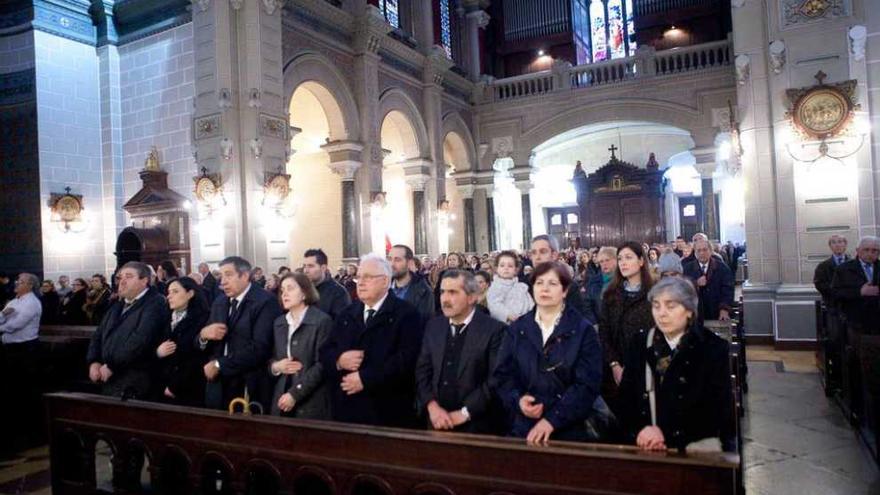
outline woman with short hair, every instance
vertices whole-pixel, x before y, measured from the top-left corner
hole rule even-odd
[[[317,307],[319,296],[316,288],[304,273],[287,273],[280,281],[280,295],[285,314],[278,317],[274,323],[274,354],[269,367],[271,374],[277,377],[271,407],[272,415],[311,419],[330,419],[330,391],[324,378],[323,367],[319,360],[319,350],[328,338],[333,327],[332,319]]]
[[[663,450],[670,448],[693,450],[731,450],[734,444],[732,400],[727,342],[696,324],[698,309],[698,295],[691,282],[681,277],[669,276],[659,281],[647,294],[654,322],[651,328],[639,332],[623,357],[623,377],[619,386],[618,416],[626,438],[645,450]]]
[[[505,332],[499,355],[495,377],[498,382],[498,395],[512,422],[507,435],[526,438],[530,444],[545,443],[550,440],[588,440],[584,422],[593,410],[593,405],[599,395],[602,372],[602,352],[598,337],[591,323],[573,308],[565,307],[566,294],[572,283],[572,277],[568,268],[560,262],[546,262],[536,266],[532,279],[536,308],[515,321]]]

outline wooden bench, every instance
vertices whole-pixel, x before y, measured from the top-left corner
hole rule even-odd
[[[60,495],[99,492],[95,479],[95,444],[101,439],[111,446],[114,473],[122,475],[127,466],[139,468],[138,459],[147,459],[150,489],[158,493],[287,494],[494,494],[656,494],[691,493],[704,495],[737,493],[741,483],[739,476],[740,458],[735,454],[644,453],[631,446],[555,442],[545,447],[528,447],[522,440],[473,435],[368,427],[336,423],[264,417],[230,416],[222,412],[115,399],[81,393],[58,393],[45,396],[49,423],[53,494]],[[140,483],[115,483],[117,493],[141,491]]]

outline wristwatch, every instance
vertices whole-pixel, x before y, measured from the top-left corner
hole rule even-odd
[[[214,367],[219,370],[220,369],[220,365],[219,361],[215,359],[213,362]]]
[[[462,415],[465,419],[469,421],[471,419],[470,415],[466,406],[460,409],[460,411]]]

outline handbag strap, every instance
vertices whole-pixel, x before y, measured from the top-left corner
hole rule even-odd
[[[649,399],[649,404],[651,416],[651,426],[657,426],[656,410],[656,398],[653,373],[646,359],[645,368],[645,389]],[[647,336],[646,346],[649,350],[652,347],[655,328],[652,327]]]

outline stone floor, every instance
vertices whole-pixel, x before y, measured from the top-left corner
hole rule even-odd
[[[743,423],[744,439],[745,484],[749,495],[880,495],[880,472],[868,453],[844,419],[838,407],[823,395],[811,352],[775,352],[771,348],[749,347],[749,394],[745,397],[747,413]],[[48,449],[43,447],[24,452],[21,459],[12,464],[0,465],[0,494],[50,494]],[[100,485],[109,486],[109,464],[101,461],[99,476]]]

